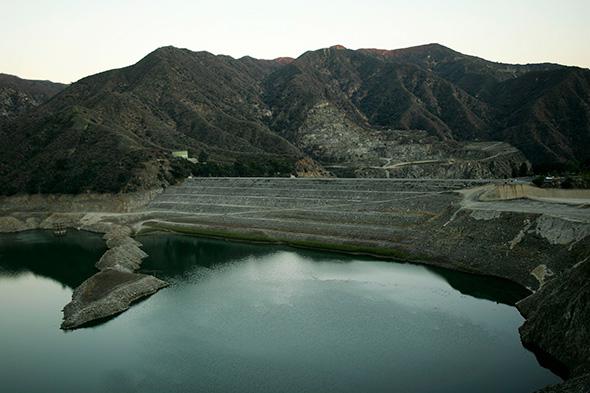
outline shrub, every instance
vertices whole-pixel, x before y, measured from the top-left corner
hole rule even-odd
[[[542,187],[544,182],[544,177],[542,176],[536,176],[532,181],[532,183],[538,187]]]

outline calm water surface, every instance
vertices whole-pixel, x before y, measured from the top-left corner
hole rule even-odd
[[[173,236],[147,236],[142,238],[150,258],[144,262],[143,270],[168,280],[173,285],[102,325],[66,333],[59,330],[62,307],[70,300],[72,289],[93,273],[93,265],[106,248],[99,236],[81,232],[58,238],[45,231],[0,236],[0,391],[7,392],[297,392],[529,392],[560,380],[538,364],[534,356],[521,346],[517,328],[524,321],[511,304],[523,294],[519,288],[500,281],[419,266],[282,248]]]

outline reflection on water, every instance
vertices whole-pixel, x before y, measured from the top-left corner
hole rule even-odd
[[[0,235],[0,275],[16,275],[29,273],[53,279],[72,289],[78,286],[86,279],[97,272],[94,265],[106,250],[106,245],[100,236],[86,232],[68,231],[66,235],[57,237],[50,231],[28,231],[19,233]]]
[[[172,236],[149,236],[141,238],[149,255],[142,268],[170,281],[173,285],[103,325],[66,334],[58,330],[61,309],[71,294],[69,286],[83,277],[47,271],[29,260],[47,245],[33,237],[29,242],[0,242],[0,266],[20,275],[0,273],[0,381],[3,392],[106,392],[236,392],[529,392],[559,380],[536,363],[533,355],[521,347],[517,329],[523,320],[513,307],[486,298],[497,300],[494,281],[416,266],[283,248]],[[91,254],[77,241],[64,241],[60,253],[85,265]],[[98,236],[83,234],[89,248],[100,254],[102,245]],[[483,300],[467,294],[476,292]]]
[[[251,258],[262,258],[278,251],[288,251],[293,253],[293,249],[276,246],[263,246],[252,244],[200,239],[196,240],[187,236],[142,236],[141,240],[151,257],[143,263],[143,271],[157,275],[165,279],[177,276],[183,276],[194,270],[196,266],[209,267],[237,260],[245,260]],[[504,304],[512,305],[530,294],[528,290],[516,284],[504,279],[468,274],[447,269],[425,266],[424,269],[438,276],[463,294]],[[297,249],[297,254],[317,262],[325,261],[329,262],[376,261],[372,258],[301,249]]]

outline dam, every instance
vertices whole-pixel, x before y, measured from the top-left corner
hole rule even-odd
[[[203,235],[231,235],[240,232],[240,237],[247,236],[252,240],[267,241],[283,241],[302,245],[337,246],[349,250],[366,248],[383,249],[405,244],[410,238],[409,231],[435,217],[452,201],[458,198],[449,192],[488,183],[484,181],[464,180],[396,180],[374,179],[317,179],[219,178],[215,179],[199,178],[188,180],[180,186],[171,187],[151,201],[145,209],[158,215],[159,220],[148,220],[142,223],[142,232],[151,228],[168,228],[172,225],[175,231],[193,232]]]

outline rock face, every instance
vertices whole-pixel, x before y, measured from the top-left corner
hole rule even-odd
[[[34,223],[30,219],[29,222],[24,222],[15,217],[9,216],[0,217],[0,232],[7,232],[5,233],[14,232],[18,232],[36,228],[38,226]]]
[[[506,143],[496,142],[461,142],[444,140],[423,130],[411,130],[371,129],[356,124],[328,102],[322,102],[311,109],[304,123],[295,133],[295,144],[333,173],[346,177],[436,178],[476,179],[481,178],[505,178],[528,174],[532,166],[519,150]]]
[[[309,158],[303,158],[295,163],[295,172],[298,177],[329,177],[333,175],[323,167],[313,160]]]
[[[543,350],[544,354],[554,360],[558,360],[563,366],[567,377],[579,377],[586,374],[586,379],[590,378],[590,322],[590,256],[583,261],[548,282],[536,293],[516,304],[526,320],[520,331],[524,345]]]
[[[109,248],[95,266],[101,271],[91,277],[74,290],[72,301],[63,308],[64,318],[61,328],[69,330],[82,327],[90,323],[114,316],[128,309],[132,303],[148,296],[167,286],[166,282],[149,275],[134,273],[141,265],[141,260],[148,256],[139,248],[141,244],[130,237],[132,230],[125,226],[115,226],[103,236]]]
[[[586,375],[580,377],[572,378],[561,384],[551,386],[541,390],[537,393],[587,393],[590,388],[590,375],[586,374]]]

